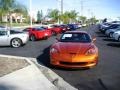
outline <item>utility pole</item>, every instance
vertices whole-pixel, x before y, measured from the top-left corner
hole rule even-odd
[[[61,0],[61,16],[63,13],[63,0]]]
[[[83,16],[83,0],[81,0],[81,16]]]
[[[29,9],[30,7],[30,25],[32,28],[32,0],[30,0],[29,4],[30,3]]]

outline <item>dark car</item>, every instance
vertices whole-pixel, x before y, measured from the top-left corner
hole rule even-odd
[[[77,24],[67,24],[71,31],[74,30],[78,29],[79,28]]]
[[[120,24],[112,24],[107,27],[104,27],[102,30],[103,34],[106,30],[110,29],[114,29],[119,27],[120,25]]]

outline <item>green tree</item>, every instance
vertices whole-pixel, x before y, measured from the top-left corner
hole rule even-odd
[[[78,12],[74,11],[76,10],[71,10],[68,14],[70,20],[69,23],[75,22],[78,15]]]
[[[87,17],[83,16],[79,16],[79,22],[80,20],[82,24],[85,24],[87,19]]]
[[[48,13],[48,17],[51,18],[53,19],[51,20],[55,20],[53,21],[57,22],[59,18],[59,10],[55,9],[54,10],[50,9]]]
[[[99,21],[94,17],[90,18],[90,20],[91,24],[95,24]]]
[[[68,24],[70,19],[69,16],[69,12],[67,10],[64,14],[60,15],[60,19],[63,23]]]
[[[11,14],[14,13],[19,13],[20,14],[21,13],[27,16],[27,10],[25,6],[21,4],[20,4],[15,0],[0,0],[0,13],[1,11],[0,17],[2,17],[4,15],[8,15],[9,16],[9,20],[12,25],[12,19]]]
[[[37,22],[40,23],[41,23],[43,16],[42,9],[40,13],[40,11],[37,12]]]
[[[72,23],[76,22],[76,20],[78,13],[74,10],[70,11],[66,11],[65,13],[62,14],[64,15],[60,15],[60,20],[64,23]]]

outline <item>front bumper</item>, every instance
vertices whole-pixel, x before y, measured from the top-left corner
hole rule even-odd
[[[66,60],[66,58],[64,57],[55,57],[51,55],[50,58],[51,59],[50,63],[55,66],[67,68],[79,68],[92,67],[96,65],[98,61],[98,55],[86,56],[77,56],[71,59],[72,58],[70,58]]]

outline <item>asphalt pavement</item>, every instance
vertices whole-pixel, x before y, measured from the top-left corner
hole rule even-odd
[[[50,68],[56,73],[60,76],[66,81],[77,88],[81,90],[120,90],[120,86],[117,84],[120,84],[120,72],[119,68],[120,64],[120,54],[119,56],[120,50],[120,42],[118,42],[106,36],[100,32],[99,31],[96,25],[92,26],[88,27],[90,28],[79,29],[81,30],[85,30],[93,36],[94,37],[95,35],[97,39],[95,43],[96,45],[99,49],[99,62],[97,66],[91,69],[79,69],[75,70],[67,69],[55,68],[51,68],[49,62],[49,49],[50,45],[54,43],[55,41],[56,36],[54,36],[50,38],[47,40],[43,40],[32,42],[31,41],[26,45],[22,47],[18,48],[4,47],[0,47],[0,54],[13,55],[17,56],[32,57],[37,58],[37,62],[46,66]],[[112,84],[113,81],[115,85]],[[115,87],[117,88],[114,88]]]

